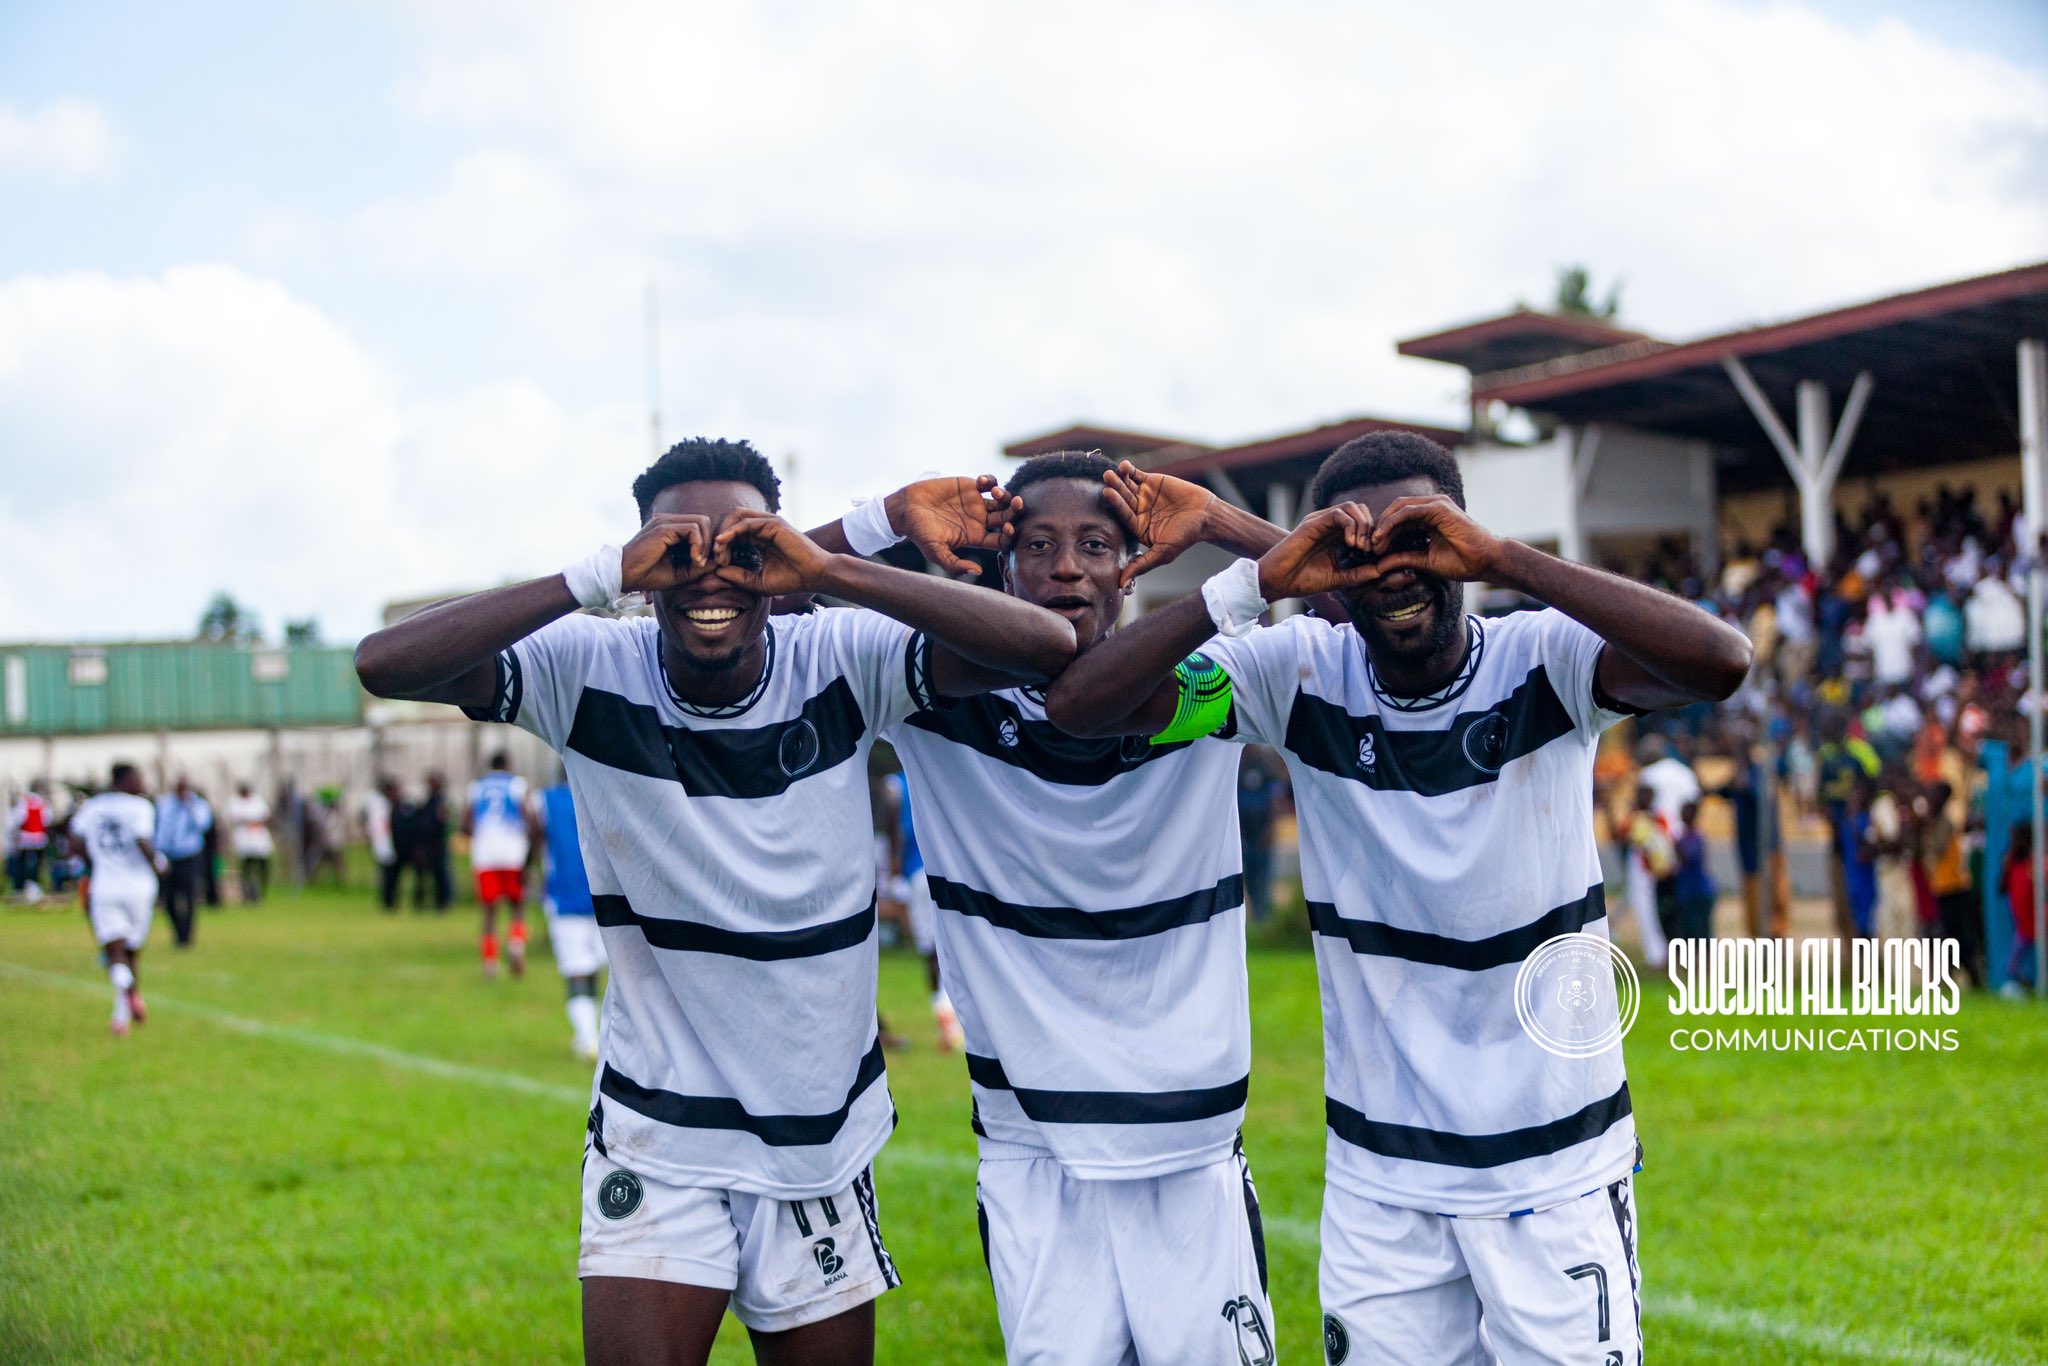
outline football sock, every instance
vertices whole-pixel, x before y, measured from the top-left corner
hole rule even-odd
[[[495,933],[482,935],[481,950],[483,962],[488,966],[495,965],[499,955],[498,941]]]
[[[116,963],[109,968],[109,975],[113,988],[113,1018],[124,1024],[132,1018],[128,995],[136,980],[132,970],[126,963]]]
[[[576,1044],[579,1048],[594,1049],[597,1043],[599,1019],[598,1004],[594,997],[586,995],[571,995],[566,1004],[566,1009]]]

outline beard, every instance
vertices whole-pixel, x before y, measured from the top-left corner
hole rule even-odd
[[[1452,582],[1436,585],[1432,591],[1435,613],[1428,631],[1419,637],[1398,637],[1386,631],[1374,610],[1347,598],[1345,605],[1372,658],[1399,660],[1404,663],[1419,663],[1451,650],[1465,633],[1465,617],[1463,606],[1464,584]]]

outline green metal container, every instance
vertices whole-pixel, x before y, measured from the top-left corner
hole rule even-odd
[[[192,642],[91,645],[0,645],[0,738],[139,732],[351,725],[361,722],[364,701],[348,647],[285,648]]]

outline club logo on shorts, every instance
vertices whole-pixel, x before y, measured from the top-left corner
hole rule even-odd
[[[621,1169],[608,1174],[600,1185],[598,1196],[600,1212],[606,1219],[621,1220],[630,1216],[641,1206],[644,1196],[644,1189],[640,1178],[632,1172]]]
[[[1333,1315],[1326,1313],[1323,1318],[1323,1340],[1326,1359],[1330,1366],[1341,1366],[1348,1358],[1350,1345],[1347,1331],[1341,1322]]]
[[[1487,715],[1466,730],[1463,745],[1465,755],[1474,766],[1489,774],[1497,773],[1506,760],[1508,745],[1508,723],[1505,715],[1495,712]]]
[[[1377,756],[1375,747],[1376,737],[1372,734],[1368,734],[1361,739],[1358,750],[1358,763],[1360,767],[1369,770],[1375,768],[1377,761]]]
[[[814,765],[820,755],[821,745],[817,731],[809,720],[800,718],[784,729],[778,747],[778,761],[785,776],[795,778]]]
[[[1233,1325],[1240,1366],[1273,1366],[1275,1356],[1272,1341],[1257,1304],[1248,1296],[1240,1295],[1224,1303],[1221,1315]]]
[[[1576,932],[1555,936],[1535,949],[1519,968],[1514,986],[1516,1015],[1523,1029],[1538,1045],[1554,1055],[1571,1058],[1593,1057],[1617,1046],[1635,1022],[1640,1002],[1640,986],[1633,964],[1611,941],[1598,935]]]
[[[998,737],[1001,744],[1006,747],[1016,747],[1019,741],[1019,730],[1015,720],[1011,718],[1004,718],[998,728]]]
[[[813,1246],[812,1255],[827,1284],[843,1279],[846,1273],[843,1258],[837,1254],[835,1240],[829,1236],[818,1240]]]

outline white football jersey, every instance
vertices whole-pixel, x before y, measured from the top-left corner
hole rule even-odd
[[[622,1164],[678,1184],[721,1187],[784,1199],[813,1198],[848,1186],[883,1144],[894,1122],[876,1022],[877,951],[867,756],[876,734],[910,712],[909,629],[873,612],[838,609],[769,619],[767,669],[755,694],[728,707],[692,708],[673,695],[661,665],[661,636],[653,618],[607,620],[579,614],[554,622],[500,655],[498,697],[478,718],[514,722],[562,754],[595,911],[611,966],[590,1127],[595,1147]]]
[[[91,862],[91,896],[130,898],[138,896],[155,897],[158,884],[155,866],[137,843],[154,839],[156,809],[148,797],[108,790],[83,801],[71,819],[71,834],[86,844]]]
[[[527,822],[528,786],[525,780],[514,773],[493,770],[482,775],[470,783],[465,801],[471,818],[470,861],[474,870],[521,870],[526,864],[530,850]]]
[[[923,706],[889,735],[905,767],[936,923],[941,976],[965,1032],[974,1122],[984,1156],[1050,1156],[1079,1178],[1140,1178],[1176,1172],[1228,1158],[1242,1123],[1250,1061],[1242,864],[1235,793],[1241,749],[1215,738],[1153,746],[1145,738],[1078,739],[1051,725],[1036,689],[1011,690]]]
[[[1515,1006],[1517,968],[1537,945],[1567,931],[1607,935],[1603,879],[1592,823],[1591,768],[1599,733],[1620,717],[1594,702],[1593,675],[1603,640],[1560,612],[1545,610],[1468,623],[1474,645],[1463,679],[1423,707],[1380,691],[1355,628],[1304,616],[1204,647],[1232,678],[1238,737],[1279,747],[1293,776],[1304,878],[1325,1011],[1327,1179],[1382,1204],[1456,1215],[1504,1214],[1546,1206],[1598,1189],[1634,1169],[1638,1149],[1620,1047],[1589,1057],[1556,1057],[1522,1029]]]

